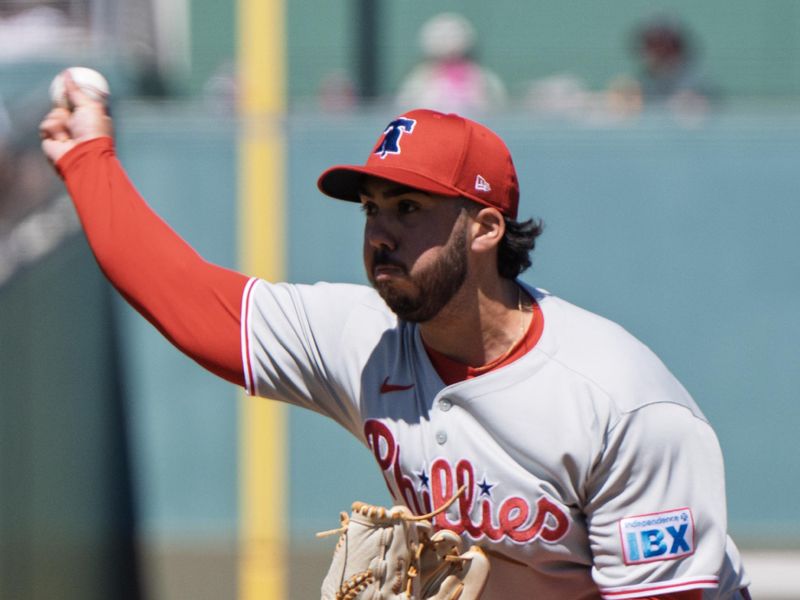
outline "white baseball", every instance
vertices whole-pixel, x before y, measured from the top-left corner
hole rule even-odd
[[[68,71],[75,82],[84,94],[95,100],[103,103],[107,103],[110,95],[110,88],[108,82],[102,74],[95,70],[85,67],[70,67],[56,76],[51,83],[49,90],[50,96],[53,106],[58,107],[73,108],[67,96],[64,81],[64,74]]]

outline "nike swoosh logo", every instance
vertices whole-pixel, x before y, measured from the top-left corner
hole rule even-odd
[[[380,389],[380,393],[383,394],[388,393],[408,390],[414,387],[414,384],[406,385],[401,385],[393,384],[389,383],[389,377],[387,376],[381,385]]]

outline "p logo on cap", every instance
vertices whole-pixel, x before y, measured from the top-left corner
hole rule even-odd
[[[452,197],[464,197],[484,205],[495,207],[505,216],[516,220],[518,206],[519,190],[515,169],[508,149],[499,136],[483,125],[455,114],[446,114],[430,110],[418,109],[404,114],[390,122],[383,131],[364,165],[339,165],[326,170],[318,179],[318,187],[325,194],[335,198],[357,202],[360,183],[363,176],[370,175],[434,194]]]
[[[374,153],[379,155],[381,158],[385,158],[387,154],[398,154],[401,152],[400,145],[400,140],[404,132],[412,133],[416,122],[415,120],[401,117],[391,122],[384,131],[382,140],[379,144]]]

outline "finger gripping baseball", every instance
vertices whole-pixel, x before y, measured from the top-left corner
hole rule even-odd
[[[50,85],[49,92],[53,106],[65,108],[71,111],[75,109],[75,98],[96,102],[107,105],[109,100],[110,90],[108,82],[102,74],[92,69],[84,67],[70,67],[56,75]]]
[[[328,573],[322,582],[321,600],[474,600],[479,598],[488,577],[489,565],[486,555],[474,545],[468,552],[462,552],[462,542],[459,536],[447,530],[434,532],[430,518],[447,508],[460,494],[456,494],[447,504],[427,515],[415,516],[406,507],[396,506],[390,509],[354,501],[351,514],[340,513],[342,527],[317,535],[322,536],[338,533],[339,537]]]

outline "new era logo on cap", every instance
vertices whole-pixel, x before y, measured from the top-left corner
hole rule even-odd
[[[491,192],[491,187],[489,183],[479,174],[477,174],[475,182],[475,189],[479,191],[487,192]]]
[[[327,170],[319,178],[318,187],[324,193],[332,197],[356,202],[360,201],[359,192],[364,176],[371,176],[444,197],[462,197],[497,209],[506,216],[516,220],[519,190],[515,169],[508,149],[500,137],[483,125],[455,114],[447,114],[419,108],[393,119],[385,128],[364,165],[340,165]]]

